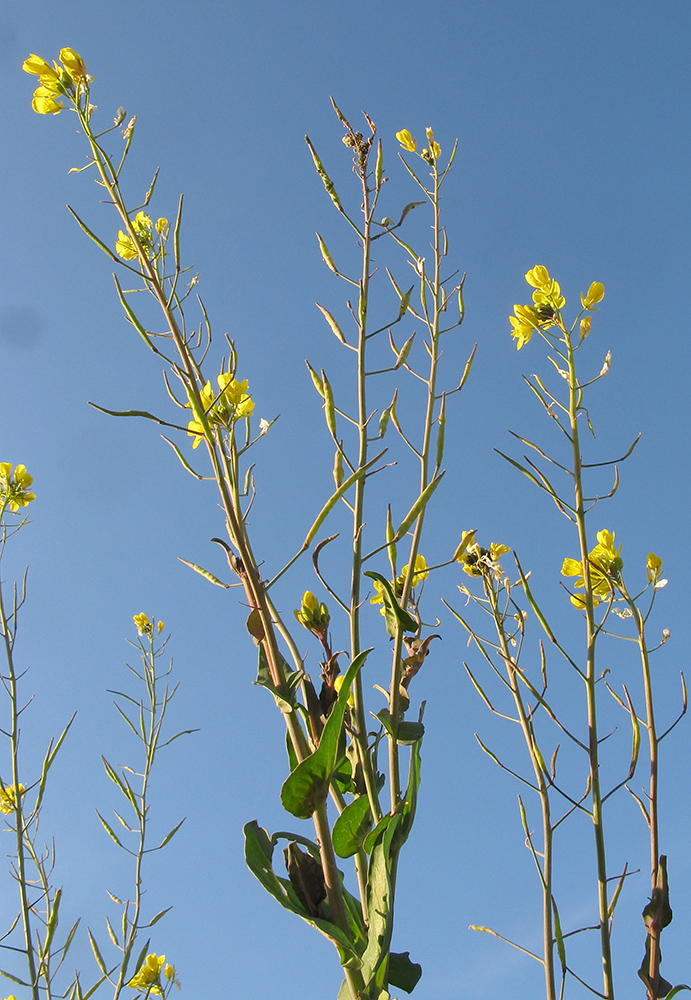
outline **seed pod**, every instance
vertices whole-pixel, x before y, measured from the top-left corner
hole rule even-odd
[[[336,434],[336,420],[335,407],[332,388],[327,378],[323,369],[321,370],[323,392],[325,416],[328,429],[335,439]]]

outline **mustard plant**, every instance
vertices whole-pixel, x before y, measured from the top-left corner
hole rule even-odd
[[[69,951],[78,925],[78,920],[60,943],[58,928],[62,889],[53,885],[52,876],[55,864],[55,843],[43,844],[39,837],[39,826],[49,772],[74,719],[70,719],[58,739],[49,741],[39,775],[33,778],[27,777],[20,755],[21,718],[31,700],[20,692],[20,683],[27,671],[18,667],[14,653],[19,624],[19,613],[27,597],[25,572],[20,585],[14,584],[9,595],[5,584],[0,581],[0,625],[5,663],[0,679],[9,701],[9,718],[0,731],[9,744],[9,768],[0,775],[0,809],[6,826],[13,835],[10,872],[17,885],[19,901],[18,914],[0,940],[0,945],[8,958],[13,952],[23,956],[26,963],[25,971],[1,969],[0,975],[29,990],[32,1000],[53,995],[55,978]],[[0,571],[8,543],[29,523],[26,508],[36,498],[31,489],[33,480],[24,465],[4,462],[0,464]]]
[[[267,571],[253,549],[247,521],[257,487],[249,455],[274,422],[255,421],[254,403],[234,339],[226,338],[225,357],[212,363],[212,324],[197,294],[199,325],[191,326],[185,311],[198,282],[184,265],[180,244],[182,197],[174,218],[149,216],[157,174],[140,204],[130,204],[121,184],[137,118],[131,117],[114,152],[107,151],[103,139],[124,125],[126,113],[118,110],[111,127],[94,131],[89,75],[80,56],[66,48],[53,66],[33,54],[23,68],[40,78],[32,107],[40,114],[74,111],[88,147],[87,164],[117,215],[120,228],[115,244],[101,238],[73,212],[80,226],[119,269],[113,278],[125,315],[148,349],[165,365],[165,389],[178,414],[176,420],[134,410],[104,413],[147,418],[183,437],[168,441],[186,471],[199,479],[210,477],[217,483],[226,537],[213,539],[223,550],[235,582],[229,584],[197,563],[186,562],[212,584],[228,589],[239,584],[250,610],[246,627],[258,650],[257,683],[272,694],[286,727],[289,772],[281,790],[281,803],[295,819],[312,819],[314,839],[292,832],[267,833],[255,820],[245,825],[246,861],[255,876],[280,905],[309,923],[335,945],[344,974],[339,1000],[388,1000],[390,986],[412,992],[422,972],[407,953],[390,952],[399,855],[414,821],[420,777],[424,700],[411,720],[411,683],[421,669],[435,635],[425,623],[420,606],[428,573],[457,559],[463,543],[431,567],[421,550],[426,510],[442,480],[447,399],[460,391],[472,367],[472,352],[460,380],[443,389],[440,371],[441,343],[464,321],[463,282],[447,269],[448,239],[441,217],[440,192],[453,163],[456,146],[446,156],[430,128],[420,154],[409,130],[397,133],[404,166],[417,189],[417,198],[390,217],[380,213],[385,176],[383,145],[368,115],[361,133],[332,102],[354,165],[356,211],[342,199],[313,144],[306,138],[313,163],[329,197],[359,247],[356,263],[335,262],[321,234],[317,241],[325,265],[351,288],[344,322],[337,307],[318,306],[349,361],[356,407],[341,402],[325,370],[307,363],[334,449],[333,487],[288,564]],[[299,635],[276,609],[274,585],[311,548],[315,575],[332,605],[301,586],[294,617],[319,645],[321,685],[307,673]],[[412,266],[412,286],[389,270],[388,321],[374,330],[370,321],[375,242],[382,254],[393,240]],[[369,483],[387,468],[392,428],[414,487],[394,497],[376,535],[368,526],[376,516]],[[363,618],[367,612],[380,624],[383,649],[392,644],[390,678],[374,686],[385,707],[367,709],[362,670],[374,651],[363,647]],[[321,534],[336,507],[347,509],[351,522],[343,579],[322,570],[320,555],[338,536]],[[431,215],[432,255],[418,253],[400,234],[407,215],[424,204]],[[133,305],[135,291],[148,291],[159,307],[162,325],[153,331]],[[353,859],[357,894],[348,890],[338,859]],[[275,847],[284,840],[285,875],[278,872]],[[396,333],[413,319],[423,332],[415,343],[416,332]],[[207,466],[199,472],[194,450],[203,445]],[[382,365],[380,342],[387,338],[392,353]],[[399,405],[403,392],[411,398],[403,419]]]
[[[574,584],[561,590],[582,619],[583,646],[575,652],[572,640],[561,639],[533,592],[529,574],[515,555],[515,574],[504,570],[499,560],[511,549],[494,543],[483,549],[472,531],[461,559],[463,570],[481,584],[481,594],[465,585],[459,588],[466,598],[491,618],[490,637],[456,609],[452,609],[486,662],[510,694],[513,710],[501,708],[485,682],[466,664],[470,679],[490,710],[521,726],[531,772],[527,776],[520,761],[502,759],[478,739],[484,752],[538,796],[541,834],[536,836],[521,796],[518,804],[527,845],[535,864],[542,892],[543,946],[538,956],[515,941],[508,942],[543,964],[547,1000],[565,997],[567,984],[576,981],[595,995],[615,1000],[612,931],[616,905],[635,871],[627,861],[610,874],[605,833],[617,817],[607,813],[607,802],[627,788],[639,806],[650,834],[650,900],[644,907],[645,951],[639,974],[649,1000],[675,995],[688,986],[673,986],[660,973],[660,935],[673,918],[669,903],[666,856],[661,854],[658,814],[659,745],[687,712],[686,687],[681,673],[682,705],[678,715],[660,735],[656,725],[650,656],[667,642],[668,630],[651,646],[646,631],[658,591],[668,582],[661,577],[662,560],[651,551],[633,592],[625,581],[621,548],[615,545],[615,532],[599,529],[592,547],[592,510],[616,492],[619,484],[618,466],[631,456],[639,437],[619,459],[596,460],[582,440],[585,434],[595,435],[586,398],[611,369],[611,353],[584,378],[577,366],[578,352],[590,344],[592,318],[604,296],[604,285],[595,281],[581,297],[581,308],[570,326],[563,315],[566,302],[559,284],[541,264],[526,273],[526,281],[534,289],[531,304],[514,306],[511,332],[520,351],[536,333],[547,343],[554,387],[544,375],[525,379],[564,444],[563,453],[551,454],[541,445],[513,434],[537,458],[505,459],[551,499],[573,526],[578,557],[564,559],[561,574]],[[564,928],[554,890],[555,863],[568,861],[555,850],[555,834],[576,812],[589,817],[593,831],[596,916],[588,927]],[[613,688],[596,654],[604,636],[633,641],[638,648],[642,672],[643,707],[635,707],[629,684]],[[601,768],[604,737],[601,732],[602,698],[611,696],[629,717],[631,739],[627,765],[617,757],[620,779],[606,785]],[[575,725],[562,703],[563,687],[554,692],[550,686],[554,659],[568,665],[580,682],[583,698],[582,721]],[[601,992],[590,972],[575,967],[568,957],[569,938],[592,932],[598,934],[602,976]],[[586,763],[579,786],[570,765],[561,766],[560,745],[564,739]],[[647,734],[648,785],[642,794],[631,787],[641,762],[641,729]],[[526,652],[526,631],[531,615],[549,641],[539,640],[535,654]],[[601,494],[598,472],[614,466],[613,486]],[[472,928],[503,937],[489,927]]]
[[[26,600],[26,572],[20,585],[14,584],[10,597],[0,581],[0,628],[6,665],[0,676],[9,704],[9,720],[0,731],[9,743],[9,767],[0,774],[0,812],[14,840],[10,872],[17,885],[19,913],[0,940],[2,951],[24,957],[27,969],[23,972],[14,967],[0,969],[0,975],[29,991],[32,1000],[67,997],[71,1000],[86,1000],[109,982],[117,999],[125,987],[137,991],[129,996],[167,996],[178,983],[174,966],[148,951],[150,939],[141,947],[142,933],[155,926],[169,908],[145,918],[142,908],[144,888],[144,863],[146,856],[163,848],[180,829],[181,821],[153,847],[148,829],[151,821],[149,791],[152,768],[160,751],[184,733],[167,736],[163,730],[164,716],[177,687],[169,689],[166,679],[171,673],[172,663],[163,671],[157,666],[168,640],[159,640],[164,624],[151,621],[145,613],[133,616],[139,638],[135,646],[141,653],[142,669],[129,668],[146,692],[141,698],[116,690],[116,709],[143,748],[141,771],[127,765],[116,769],[103,757],[104,768],[127,802],[116,815],[119,829],[98,813],[101,824],[118,847],[131,857],[133,865],[133,899],[123,901],[109,891],[110,899],[122,909],[115,926],[107,919],[107,933],[120,958],[114,963],[106,963],[95,935],[87,928],[88,938],[101,974],[86,988],[78,972],[59,987],[55,983],[79,928],[79,918],[61,938],[59,920],[63,889],[52,882],[56,861],[55,841],[41,842],[39,829],[50,770],[76,716],[71,717],[58,739],[49,741],[39,775],[29,780],[20,759],[21,717],[33,698],[20,694],[20,682],[28,671],[17,668],[14,649],[17,637],[19,613]],[[29,523],[25,509],[33,500],[32,479],[24,466],[4,462],[0,464],[0,571],[8,542]]]

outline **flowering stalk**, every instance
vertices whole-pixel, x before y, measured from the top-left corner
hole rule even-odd
[[[557,933],[560,953],[563,959],[562,992],[557,994],[554,959],[555,931],[553,915],[557,913],[552,891],[554,859],[553,840],[554,826],[551,817],[550,795],[552,779],[539,746],[535,730],[535,714],[546,707],[545,697],[547,685],[544,661],[542,665],[543,690],[538,692],[519,665],[525,634],[525,615],[512,596],[512,587],[508,577],[504,575],[499,559],[509,551],[509,547],[493,543],[488,550],[480,547],[473,532],[467,532],[464,539],[466,545],[459,560],[468,576],[482,578],[484,598],[476,598],[468,587],[459,587],[460,591],[491,616],[496,634],[496,641],[481,638],[459,612],[447,605],[456,619],[464,626],[493,671],[499,673],[491,655],[493,649],[501,658],[516,714],[507,718],[519,724],[529,756],[535,783],[520,777],[539,796],[542,824],[542,839],[541,850],[534,846],[533,835],[528,826],[524,807],[519,795],[520,809],[528,847],[535,863],[542,890],[542,910],[543,942],[541,961],[544,969],[546,999],[553,1000],[562,995],[566,973],[564,946],[557,920]],[[500,714],[469,667],[464,665],[476,689],[492,712]],[[504,764],[481,743],[481,747],[504,769]],[[473,925],[471,929],[497,934],[488,928]],[[535,700],[532,705],[525,699],[530,696]],[[519,580],[517,587],[525,586],[525,581]]]
[[[177,684],[170,690],[166,681],[161,692],[162,683],[171,674],[172,664],[162,673],[157,662],[166,650],[167,638],[161,641],[160,636],[165,626],[142,613],[133,616],[138,635],[138,643],[127,641],[140,653],[141,671],[127,666],[143,687],[143,696],[138,700],[125,693],[113,691],[118,700],[114,702],[118,713],[139,742],[143,758],[139,768],[123,767],[117,770],[103,757],[105,772],[125,798],[127,818],[114,811],[120,826],[117,831],[112,824],[97,812],[100,822],[115,844],[133,859],[134,898],[130,901],[123,901],[109,892],[110,898],[122,908],[121,930],[116,931],[108,919],[107,927],[110,940],[122,957],[115,965],[109,968],[93,933],[89,930],[89,941],[103,980],[107,978],[114,988],[113,999],[118,1000],[124,987],[141,988],[145,994],[163,995],[164,991],[169,992],[176,980],[174,967],[156,956],[145,958],[147,944],[135,960],[134,949],[141,931],[153,927],[168,910],[163,910],[144,922],[142,915],[144,891],[143,870],[145,857],[162,849],[181,828],[183,819],[155,846],[150,846],[149,822],[150,818],[149,786],[154,765],[160,751],[182,735],[193,732],[189,729],[164,738],[163,726],[168,706],[177,689]],[[128,711],[130,705],[136,706],[136,712],[132,718]],[[167,988],[162,985],[160,974],[163,968]],[[132,978],[132,963],[138,972]],[[137,788],[134,777],[140,778]]]
[[[73,925],[64,942],[59,948],[55,942],[62,891],[53,887],[51,879],[55,859],[54,848],[38,848],[36,843],[40,814],[48,773],[73,720],[68,723],[57,742],[50,741],[39,778],[27,787],[22,781],[19,755],[20,717],[26,706],[20,708],[19,681],[14,655],[18,624],[18,614],[26,598],[26,573],[19,593],[15,583],[10,609],[3,586],[0,582],[0,628],[7,667],[0,679],[9,699],[10,717],[9,731],[2,729],[10,744],[10,778],[6,781],[0,777],[0,812],[7,817],[6,824],[13,831],[15,844],[12,871],[19,893],[19,915],[3,940],[21,925],[22,946],[2,945],[10,950],[23,953],[27,963],[27,981],[4,970],[0,974],[28,988],[33,1000],[37,1000],[41,994],[50,1000],[53,994],[53,980],[69,949],[79,921]],[[32,479],[22,464],[13,469],[11,463],[0,463],[0,565],[8,540],[26,525],[28,519],[20,512],[36,498],[30,490]],[[11,523],[8,517],[20,513],[21,521]],[[31,806],[28,798],[34,792]]]

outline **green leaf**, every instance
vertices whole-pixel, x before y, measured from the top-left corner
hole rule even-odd
[[[396,815],[384,829],[374,844],[370,858],[367,887],[367,911],[369,915],[369,925],[367,946],[362,956],[362,973],[367,989],[374,982],[379,988],[383,987],[386,974],[386,961],[388,957],[393,924],[392,899],[392,891],[390,875],[390,854],[392,839],[401,818]]]
[[[409,952],[402,953],[389,953],[388,976],[388,983],[401,989],[410,994],[416,986],[422,975],[422,969],[421,965],[411,962],[409,956]]]
[[[421,740],[424,734],[424,726],[421,722],[407,721],[400,721],[395,728],[395,733],[390,714],[389,709],[382,709],[375,717],[380,721],[389,735],[396,737],[396,742],[401,745],[412,745]]]
[[[388,633],[392,636],[396,635],[398,624],[403,632],[417,632],[419,626],[413,617],[399,605],[395,597],[390,583],[385,577],[378,573],[368,570],[364,575],[380,583],[382,587],[382,596],[384,603],[386,625]]]
[[[254,820],[244,826],[245,846],[245,859],[248,867],[269,894],[275,898],[283,908],[299,916],[325,936],[337,947],[342,957],[347,961],[353,961],[359,965],[359,959],[350,942],[342,931],[328,920],[308,915],[298,900],[289,880],[275,876],[272,865],[273,845],[268,833]]]
[[[296,692],[304,673],[292,670],[288,663],[281,657],[281,661],[287,689],[281,692],[275,687],[272,680],[263,646],[259,646],[258,655],[258,670],[257,677],[254,683],[267,689],[272,693],[280,710],[285,714],[289,714],[296,708]]]
[[[397,838],[397,846],[399,851],[409,834],[415,818],[418,791],[420,783],[420,775],[421,765],[420,750],[421,742],[417,741],[412,747],[409,770],[408,783],[403,801],[401,813],[402,820]]]
[[[338,817],[333,827],[332,838],[335,853],[342,858],[352,857],[361,847],[372,826],[372,816],[367,795],[362,795],[349,804]]]
[[[338,699],[333,706],[325,726],[317,749],[294,769],[284,783],[281,792],[281,800],[285,809],[293,815],[302,819],[309,818],[321,802],[326,798],[331,777],[336,767],[339,744],[350,688],[371,650],[371,648],[360,653],[353,661],[345,675]]]

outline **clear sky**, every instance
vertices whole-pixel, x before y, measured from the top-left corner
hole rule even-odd
[[[424,5],[405,0],[285,0],[97,3],[0,0],[0,70],[3,91],[0,304],[0,460],[27,464],[38,498],[5,575],[29,562],[29,594],[18,649],[36,699],[24,719],[24,750],[31,763],[76,708],[78,721],[56,767],[43,833],[55,836],[66,911],[103,932],[107,889],[127,893],[126,872],[93,813],[117,806],[98,755],[125,762],[128,747],[106,689],[123,685],[132,614],[143,610],[167,621],[180,689],[173,724],[201,730],[163,757],[153,805],[163,832],[187,814],[184,829],[151,867],[151,912],[174,905],[151,941],[176,964],[186,994],[319,999],[336,995],[341,975],[330,945],[276,906],[243,865],[241,825],[254,818],[271,830],[291,828],[277,798],[285,773],[282,724],[267,694],[252,685],[255,655],[233,593],[211,587],[177,561],[178,556],[224,571],[210,538],[223,530],[213,491],[188,477],[152,425],[109,418],[86,406],[166,410],[160,372],[120,314],[107,259],[84,237],[65,208],[68,201],[109,241],[117,230],[88,174],[67,173],[86,159],[71,116],[39,117],[30,110],[32,80],[19,67],[31,51],[51,60],[67,45],[85,57],[104,124],[121,105],[138,118],[128,189],[139,198],[157,165],[163,167],[152,214],[173,215],[179,191],[185,191],[184,245],[217,332],[235,338],[260,416],[283,415],[257,453],[259,500],[252,520],[256,550],[276,569],[292,554],[329,491],[331,448],[303,360],[334,369],[341,357],[313,302],[343,310],[343,289],[319,258],[315,229],[342,254],[357,254],[315,175],[303,138],[308,132],[343,194],[350,183],[350,159],[328,100],[331,93],[352,120],[365,108],[386,144],[392,206],[416,199],[397,157],[396,130],[431,127],[445,150],[459,137],[459,152],[444,194],[452,260],[465,273],[467,319],[448,356],[451,383],[474,342],[479,344],[473,375],[449,422],[449,472],[437,498],[425,548],[430,563],[449,556],[463,528],[515,547],[568,628],[575,616],[558,586],[562,558],[577,552],[566,521],[492,451],[513,450],[508,427],[532,437],[546,428],[520,375],[547,369],[538,340],[518,354],[509,337],[507,314],[528,296],[523,274],[536,263],[547,265],[572,303],[596,279],[607,289],[586,356],[596,371],[610,349],[613,369],[593,397],[591,413],[604,459],[623,454],[640,430],[644,439],[622,471],[621,491],[592,527],[614,529],[632,566],[655,549],[669,579],[654,620],[673,634],[656,664],[667,717],[674,714],[688,618],[689,372],[688,336],[691,13],[687,0],[444,0]],[[458,572],[430,587],[430,613],[442,616],[444,636],[417,692],[428,701],[419,820],[403,856],[394,946],[423,964],[419,1000],[497,996],[533,1000],[541,987],[538,963],[467,927],[483,923],[536,948],[539,940],[539,895],[520,826],[514,783],[480,752],[472,733],[507,750],[505,726],[491,718],[464,674],[465,640],[437,599],[454,600]],[[663,944],[667,979],[690,981],[691,867],[689,852],[689,727],[680,726],[663,753],[663,848],[668,852],[674,921]],[[647,896],[645,832],[635,803],[623,796],[612,809],[613,867],[628,856],[644,870],[627,884],[616,942],[623,996],[644,996],[635,974],[644,950],[641,911]],[[569,924],[594,922],[594,897],[581,872],[593,857],[586,825],[569,834],[576,869],[562,879]],[[288,615],[313,579],[308,561],[296,567],[279,597]],[[617,685],[638,673],[618,649],[611,657]],[[625,771],[627,738],[623,724],[614,758]],[[80,942],[74,960],[89,968],[88,946]]]

